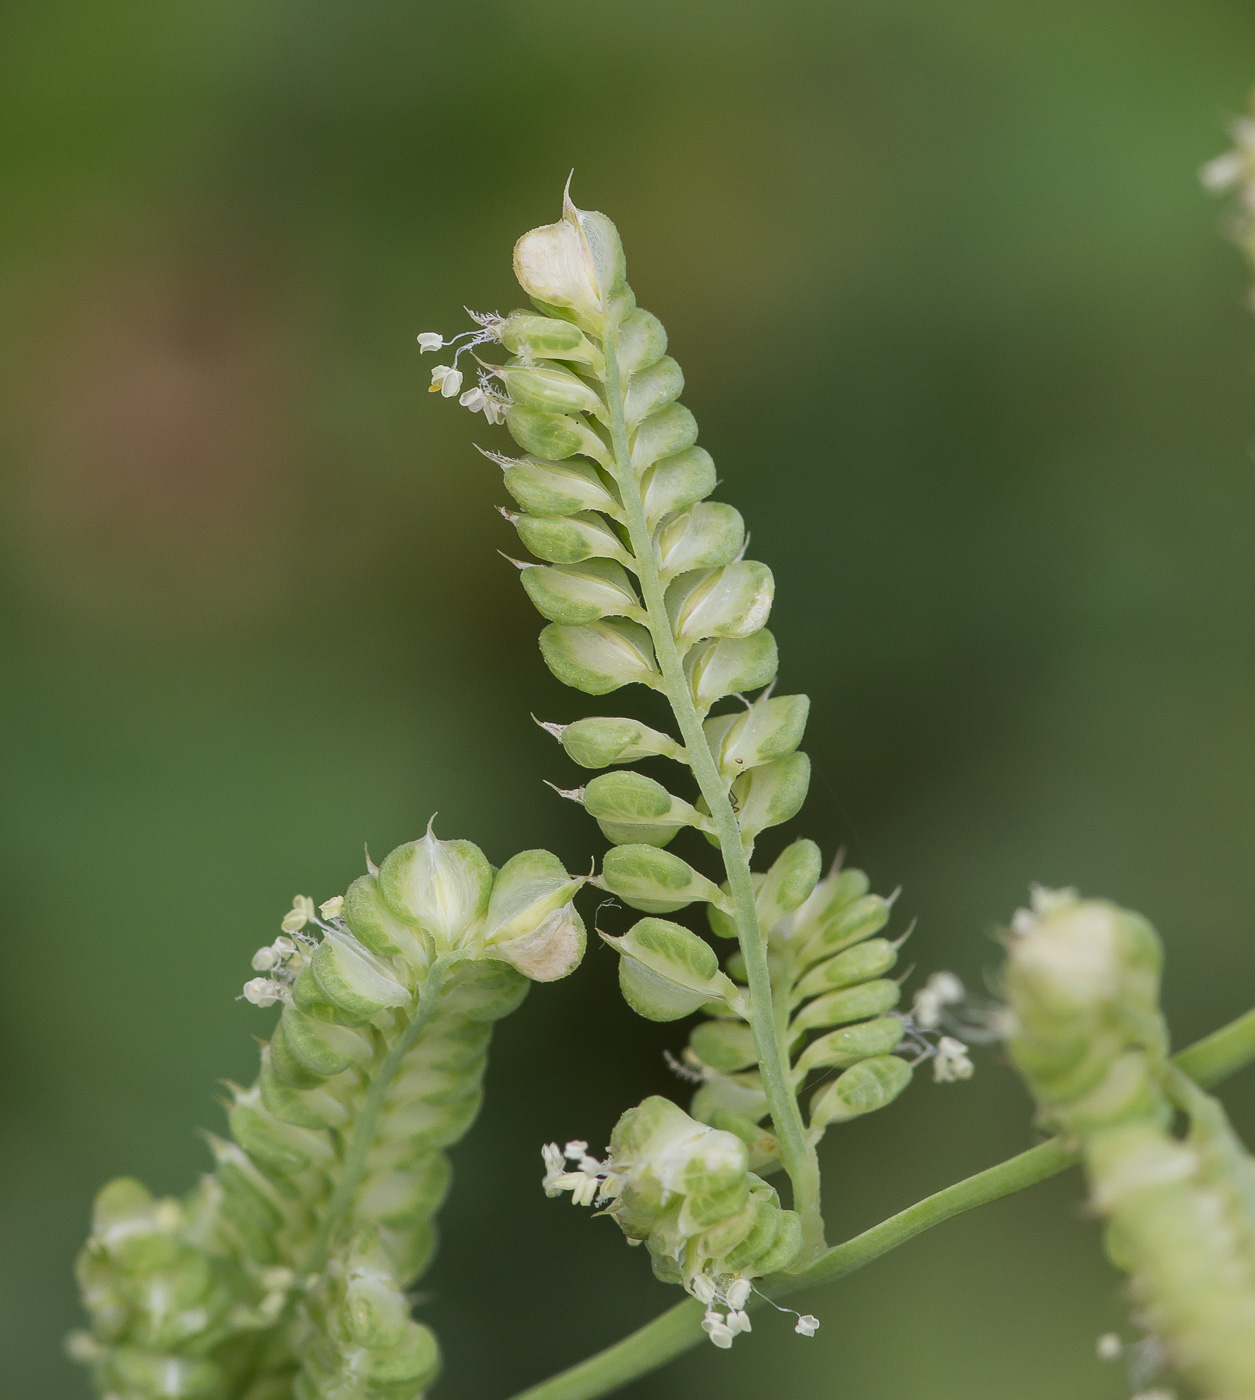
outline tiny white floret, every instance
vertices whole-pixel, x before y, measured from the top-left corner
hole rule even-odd
[[[335,896],[320,905],[319,912],[323,919],[335,919],[340,917],[344,904],[344,896]]]
[[[243,997],[251,1003],[262,1008],[271,1006],[281,999],[284,989],[280,983],[268,978],[260,977],[249,980],[243,987]]]
[[[562,1188],[556,1185],[557,1180],[565,1174],[565,1161],[562,1153],[554,1142],[542,1146],[542,1157],[545,1169],[542,1185],[547,1196],[555,1197],[561,1194]]]
[[[727,1324],[722,1316],[718,1312],[711,1310],[706,1313],[701,1325],[714,1345],[722,1349],[727,1349],[731,1347],[736,1334]]]
[[[599,1178],[582,1171],[564,1173],[552,1184],[560,1190],[570,1190],[572,1194],[572,1204],[586,1207],[593,1204],[600,1190],[601,1182]]]
[[[462,372],[452,366],[446,365],[436,365],[432,371],[432,381],[428,392],[439,392],[443,397],[450,398],[459,394],[463,380]]]
[[[304,928],[306,924],[314,918],[315,911],[312,899],[306,896],[298,895],[294,900],[292,908],[284,917],[281,923],[283,933],[292,933],[297,932]]]
[[[820,1325],[819,1319],[812,1315],[800,1315],[794,1329],[795,1333],[808,1337],[814,1336]]]
[[[421,353],[432,351],[437,351],[443,347],[444,339],[440,333],[432,332],[425,332],[418,335],[417,339]]]
[[[1241,176],[1243,168],[1243,160],[1241,154],[1236,151],[1230,151],[1205,163],[1200,170],[1199,177],[1204,188],[1210,192],[1217,193],[1223,192],[1237,183]]]
[[[934,1082],[953,1082],[969,1079],[974,1072],[974,1066],[969,1056],[967,1046],[962,1042],[952,1037],[942,1036],[939,1041],[934,1061]]]
[[[926,1030],[935,1029],[940,1023],[946,1008],[962,1001],[966,995],[964,985],[956,975],[947,971],[938,971],[931,975],[925,985],[915,995],[912,1011],[913,1018],[919,1027]]]
[[[730,1308],[737,1311],[742,1310],[749,1297],[752,1290],[752,1285],[748,1279],[736,1279],[726,1290],[726,1299]]]
[[[1107,1333],[1098,1337],[1096,1343],[1096,1354],[1099,1359],[1106,1361],[1118,1359],[1122,1355],[1125,1345],[1116,1333]]]

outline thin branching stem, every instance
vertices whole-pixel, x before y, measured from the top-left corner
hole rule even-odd
[[[998,1200],[1059,1174],[1078,1161],[1078,1153],[1056,1137],[917,1202],[849,1240],[831,1248],[798,1273],[777,1276],[761,1290],[771,1301],[784,1298],[805,1288],[842,1278],[936,1225],[979,1206]],[[671,1308],[624,1339],[571,1368],[516,1395],[512,1400],[594,1400],[666,1363],[703,1340],[703,1306],[691,1298]],[[1177,1054],[1173,1062],[1204,1087],[1210,1087],[1255,1060],[1255,1008]],[[749,1306],[766,1306],[756,1299]]]

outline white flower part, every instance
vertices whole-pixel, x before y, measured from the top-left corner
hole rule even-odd
[[[1117,1359],[1122,1355],[1124,1348],[1123,1342],[1116,1333],[1107,1333],[1098,1337],[1096,1343],[1096,1356],[1101,1360],[1108,1361]]]
[[[281,928],[284,933],[292,933],[300,931],[309,922],[314,918],[315,912],[313,901],[308,896],[298,895],[294,900],[292,908],[284,917],[281,923]]]
[[[974,1066],[969,1056],[967,1047],[963,1042],[948,1036],[942,1036],[939,1041],[934,1061],[934,1082],[953,1082],[970,1078],[974,1072]]]
[[[961,1002],[966,995],[966,990],[960,979],[953,973],[939,970],[931,975],[925,985],[915,995],[912,1011],[912,1017],[921,1029],[932,1030],[938,1026],[947,1007]]]
[[[417,339],[421,354],[430,351],[437,351],[443,348],[444,342],[443,336],[439,333],[433,332],[425,332],[418,335]]]
[[[735,1309],[727,1314],[727,1326],[734,1335],[752,1331],[751,1323],[747,1313],[743,1310]]]
[[[281,935],[276,938],[271,946],[282,959],[290,958],[297,950],[297,944],[290,938],[285,935]]]
[[[1255,207],[1255,121],[1242,117],[1231,126],[1231,134],[1235,148],[1207,162],[1199,172],[1201,183],[1210,193],[1221,193],[1233,187],[1239,187],[1242,202],[1249,208]]]
[[[269,1007],[282,998],[284,987],[273,979],[258,977],[246,982],[243,989],[244,998],[258,1007]]]
[[[542,1183],[547,1195],[555,1197],[566,1191],[571,1191],[573,1205],[587,1206],[612,1200],[622,1190],[622,1177],[610,1169],[610,1164],[600,1162],[587,1154],[587,1142],[573,1139],[561,1150],[555,1142],[541,1148],[546,1170]],[[566,1161],[571,1158],[578,1158],[575,1169],[569,1169]]]
[[[799,1315],[794,1329],[795,1333],[808,1337],[813,1337],[820,1326],[820,1320],[812,1315]]]
[[[1075,888],[1052,889],[1039,885],[1031,885],[1030,890],[1030,908],[1017,910],[1011,920],[1011,932],[1023,936],[1034,932],[1039,921],[1078,902],[1079,897]]]
[[[736,1333],[728,1326],[722,1315],[713,1310],[708,1310],[705,1315],[701,1324],[713,1344],[721,1349],[729,1349],[732,1345]]]
[[[267,945],[257,950],[251,960],[251,965],[254,970],[260,972],[266,972],[275,968],[282,960],[281,955],[271,946]]]
[[[344,896],[336,896],[319,905],[319,912],[322,918],[328,920],[340,918],[343,910]]]
[[[488,401],[488,397],[482,388],[476,386],[462,393],[459,399],[459,404],[472,412],[485,411]]]
[[[545,1174],[541,1183],[547,1196],[555,1197],[561,1194],[563,1188],[556,1186],[557,1180],[565,1175],[565,1161],[562,1153],[554,1142],[542,1146],[542,1157],[545,1167]]]
[[[555,1186],[562,1190],[570,1190],[572,1194],[572,1205],[590,1207],[596,1199],[601,1187],[600,1178],[582,1171],[565,1173],[556,1180]]]
[[[509,404],[492,396],[487,396],[483,410],[486,419],[490,425],[497,425],[502,424],[506,421],[507,411]]]
[[[459,393],[463,380],[462,372],[449,365],[436,365],[432,371],[432,380],[429,392],[438,392],[444,397],[454,397]]]
[[[1241,177],[1243,166],[1242,156],[1236,151],[1230,151],[1212,159],[1204,164],[1199,171],[1200,182],[1206,190],[1212,193],[1220,193],[1235,185]]]
[[[752,1290],[752,1285],[748,1279],[740,1278],[728,1286],[725,1293],[726,1300],[730,1308],[736,1311],[742,1310],[749,1297]]]
[[[708,1306],[714,1302],[718,1295],[716,1287],[709,1275],[703,1273],[699,1273],[692,1276],[688,1282],[688,1291],[700,1302]]]

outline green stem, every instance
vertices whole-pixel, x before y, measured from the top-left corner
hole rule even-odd
[[[1057,1137],[938,1192],[910,1206],[840,1245],[831,1248],[797,1274],[779,1275],[762,1291],[774,1301],[806,1287],[833,1281],[851,1273],[934,1226],[967,1211],[1025,1189],[1062,1172],[1078,1160],[1078,1154]],[[690,1298],[598,1354],[517,1395],[512,1400],[593,1400],[656,1368],[696,1345],[704,1336],[701,1325],[704,1307]],[[1174,1063],[1207,1087],[1255,1060],[1255,1013],[1254,1009],[1174,1056]],[[751,1308],[765,1305],[759,1299],[751,1299]]]
[[[1173,1062],[1203,1088],[1209,1088],[1252,1061],[1255,1056],[1255,1008],[1174,1055]]]
[[[325,1266],[329,1244],[348,1213],[365,1171],[367,1158],[374,1136],[376,1122],[385,1097],[400,1064],[434,1014],[448,968],[467,955],[457,951],[439,956],[430,968],[412,1017],[386,1054],[372,1080],[356,1119],[338,1180],[330,1198],[322,1222],[303,1267],[306,1274],[320,1274]]]
[[[825,1246],[820,1202],[820,1176],[817,1155],[807,1135],[788,1072],[787,1051],[773,1012],[772,989],[765,944],[759,924],[750,869],[737,819],[698,715],[666,609],[659,569],[628,442],[617,354],[617,327],[609,327],[604,343],[611,448],[639,583],[663,683],[687,751],[689,764],[707,805],[719,844],[730,890],[739,943],[745,963],[751,1003],[749,1018],[759,1062],[759,1068],[783,1163],[793,1186],[793,1204],[802,1218],[806,1258],[812,1258]]]

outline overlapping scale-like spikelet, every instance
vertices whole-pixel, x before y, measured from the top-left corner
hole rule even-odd
[[[750,869],[759,837],[795,817],[807,796],[811,764],[800,748],[810,703],[803,695],[772,695],[779,659],[768,624],[776,584],[767,565],[746,557],[747,527],[735,506],[712,499],[718,479],[693,415],[681,401],[685,379],[658,318],[635,304],[617,231],[605,215],[577,209],[567,196],[561,219],[525,234],[515,248],[515,270],[535,309],[475,318],[480,328],[449,341],[432,332],[420,338],[424,350],[456,345],[453,363],[433,370],[433,388],[448,396],[461,388],[460,356],[494,341],[510,353],[504,364],[486,364],[460,402],[508,428],[523,456],[493,454],[517,510],[503,510],[532,559],[515,561],[527,594],[545,620],[539,649],[557,679],[594,697],[639,684],[666,696],[679,732],[673,736],[631,717],[614,714],[545,725],[576,764],[596,775],[561,794],[582,804],[611,844],[595,882],[645,917],[620,936],[601,935],[620,955],[620,983],[627,1002],[647,1019],[672,1020],[705,1008],[715,1018],[694,1031],[689,1067],[704,1081],[695,1103],[699,1117],[727,1122],[761,1168],[787,1168],[810,1254],[823,1244],[814,1146],[827,1126],[890,1102],[911,1078],[908,1060],[893,1053],[906,1038],[915,1057],[935,1048],[893,1013],[899,988],[885,976],[896,956],[876,931],[869,910],[888,913],[847,871],[819,885],[818,852],[810,842],[795,843],[764,877]],[[731,980],[706,940],[666,917],[694,903],[706,903],[715,932],[739,939]],[[710,875],[670,845],[697,831],[720,851],[723,869]],[[661,756],[690,771],[691,785],[681,792],[663,770],[644,773],[629,766]],[[820,1089],[806,1121],[796,1099],[808,1078],[841,1076]],[[845,941],[863,945],[841,961],[842,940],[830,931],[848,913],[857,925]]]
[[[230,1140],[210,1137],[215,1168],[185,1200],[155,1201],[138,1182],[115,1181],[99,1196],[91,1237],[79,1260],[79,1278],[93,1327],[72,1339],[72,1353],[90,1367],[100,1394],[130,1400],[182,1397],[215,1400],[414,1400],[437,1373],[440,1355],[432,1332],[412,1318],[406,1294],[434,1256],[435,1218],[450,1183],[446,1149],[465,1135],[479,1109],[492,1023],[518,1007],[532,980],[548,981],[572,971],[584,951],[583,927],[571,901],[579,885],[547,851],[525,851],[496,872],[469,842],[442,842],[430,833],[402,847],[315,914],[311,901],[299,899],[276,942],[256,955],[248,1000],[282,1007],[252,1087],[231,1087]]]
[[[1017,914],[1008,937],[1005,982],[1009,1052],[1038,1101],[1044,1121],[1081,1145],[1094,1209],[1105,1219],[1108,1256],[1128,1275],[1137,1318],[1178,1373],[1206,1400],[1251,1400],[1255,1395],[1255,1164],[1230,1127],[1222,1106],[1168,1062],[1168,1032],[1159,1008],[1160,943],[1145,919],[1101,900],[1079,900],[1072,891],[1036,891],[1033,908]],[[1183,1133],[1173,1121],[1177,1114],[1186,1120]]]

